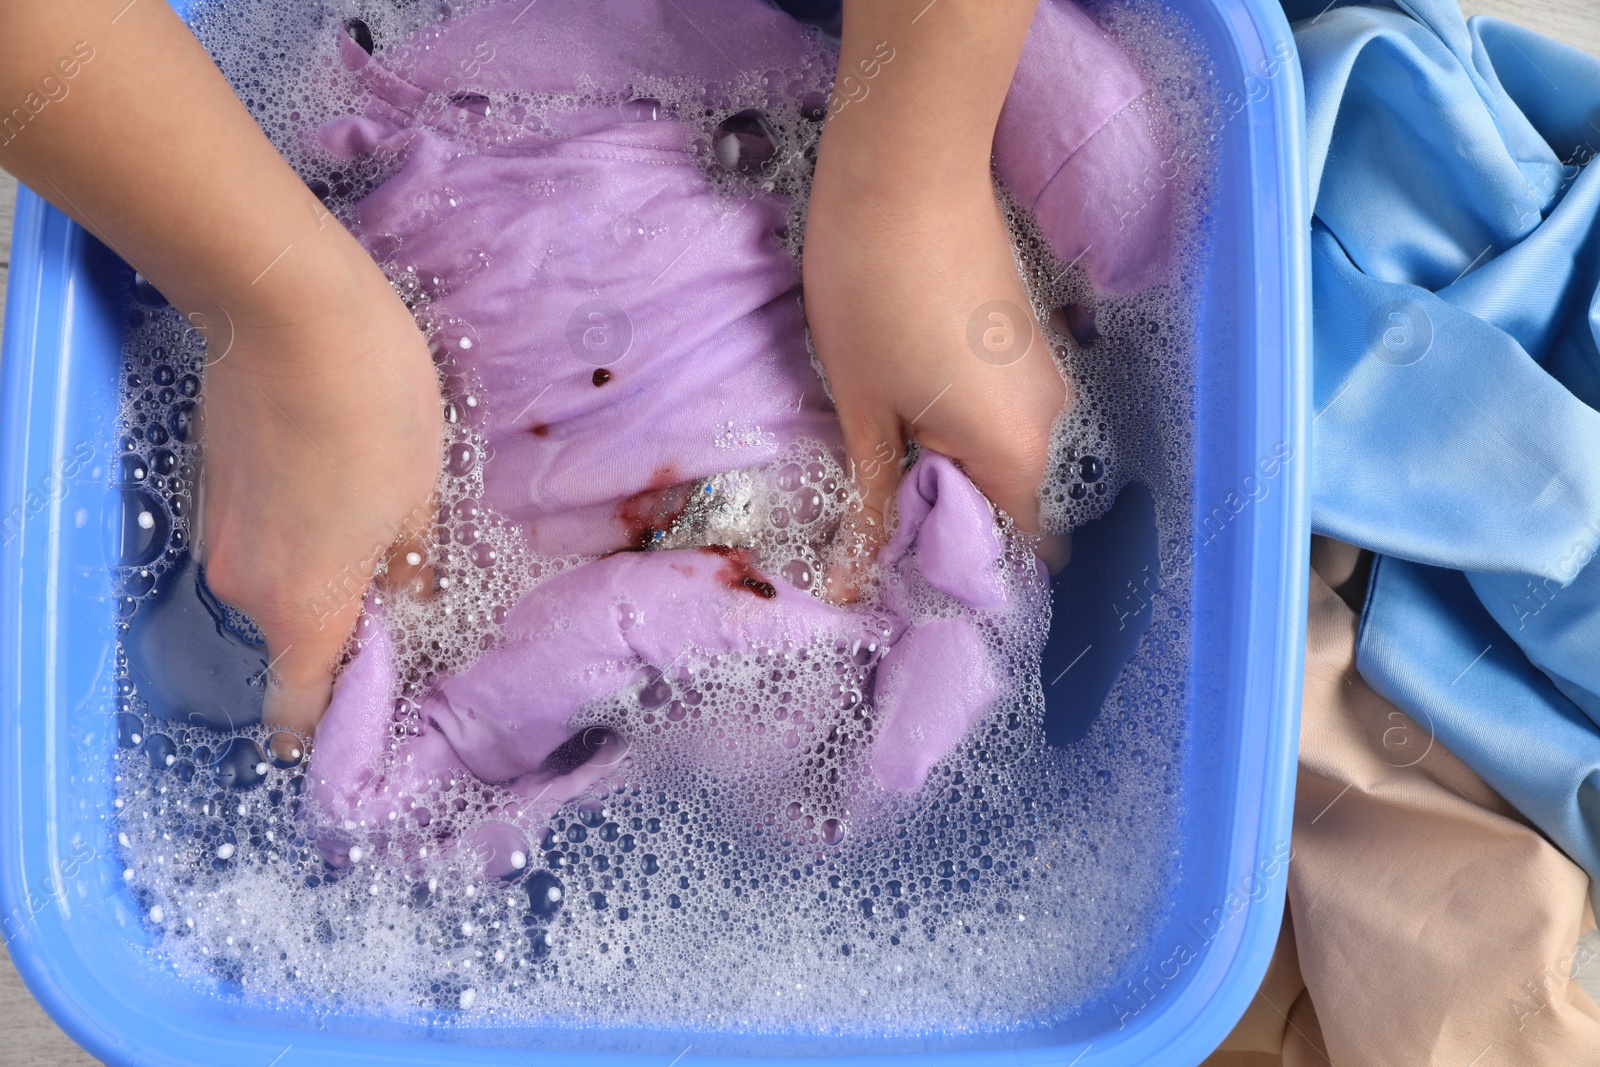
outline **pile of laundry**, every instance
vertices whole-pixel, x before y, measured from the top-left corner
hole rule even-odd
[[[1211,1065],[1567,1065],[1600,1062],[1600,1011],[1571,975],[1595,963],[1587,891],[1600,871],[1600,490],[1600,169],[1600,59],[1497,19],[1464,20],[1454,0],[1401,0],[1389,6],[1286,1],[1304,70],[1310,143],[1314,394],[1312,475],[1315,542],[1301,757],[1285,934],[1261,994]]]

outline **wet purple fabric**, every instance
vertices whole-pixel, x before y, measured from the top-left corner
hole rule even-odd
[[[1042,0],[997,128],[994,150],[995,169],[1002,182],[1030,208],[1053,251],[1063,262],[1081,262],[1098,293],[1105,296],[1127,295],[1165,279],[1171,266],[1176,154],[1162,148],[1145,112],[1138,105],[1148,89],[1144,78],[1123,52],[1077,6],[1064,0]]]
[[[615,554],[574,568],[542,584],[515,606],[505,625],[511,639],[423,698],[421,735],[405,742],[394,759],[384,758],[390,746],[392,647],[380,627],[340,677],[334,702],[318,731],[313,770],[317,798],[334,817],[382,827],[435,784],[454,780],[460,772],[510,786],[534,803],[559,804],[606,776],[626,752],[627,740],[606,730],[575,733],[567,724],[580,705],[631,686],[638,688],[691,655],[793,649],[821,638],[859,647],[889,646],[876,669],[874,704],[879,727],[870,760],[876,783],[888,790],[913,790],[999,693],[999,683],[984,644],[970,617],[938,618],[913,622],[891,595],[892,628],[885,641],[864,613],[832,605],[775,579],[770,599],[730,580],[746,573],[738,558],[707,549]],[[890,590],[923,580],[975,611],[1003,611],[1011,605],[999,570],[1004,564],[990,506],[952,462],[931,453],[919,461],[900,490],[901,526],[882,556]]]
[[[789,206],[776,194],[724,195],[689,151],[698,132],[642,100],[579,107],[536,125],[488,108],[482,93],[597,91],[626,97],[658,75],[716,85],[760,71],[783,92],[787,72],[825,56],[815,34],[757,0],[599,0],[485,8],[372,57],[341,39],[341,57],[376,94],[369,111],[321,130],[323,146],[348,159],[376,156],[395,172],[359,205],[353,227],[372,252],[416,273],[458,389],[484,398],[468,415],[492,446],[485,468],[485,502],[515,522],[537,552],[601,556],[542,583],[512,609],[505,644],[438,685],[421,703],[422,732],[391,753],[393,650],[380,631],[343,672],[317,738],[313,775],[320,804],[338,819],[383,824],[432,783],[469,774],[553,806],[606,776],[627,742],[607,732],[577,737],[568,723],[583,703],[618,693],[690,655],[790,648],[820,640],[882,644],[885,615],[832,606],[772,575],[758,574],[741,551],[709,548],[637,552],[651,512],[687,483],[773,461],[802,439],[837,449],[839,424],[807,353],[796,263],[779,242]],[[875,669],[872,777],[885,790],[914,790],[1001,691],[973,616],[912,621],[908,591],[923,581],[975,613],[1008,611],[1006,562],[990,505],[948,459],[926,453],[901,485],[897,534],[882,553],[889,648]],[[1104,198],[1078,205],[1074,190],[1132,175],[1154,158],[1154,139],[1127,105],[1144,90],[1137,72],[1075,7],[1045,0],[995,146],[999,173],[1032,206],[1058,252],[1079,256],[1106,292],[1146,282],[1163,268],[1159,235],[1132,241]]]

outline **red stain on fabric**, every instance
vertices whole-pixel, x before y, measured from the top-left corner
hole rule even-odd
[[[701,550],[721,557],[724,561],[717,576],[730,588],[744,590],[764,599],[774,599],[777,595],[777,587],[756,569],[748,551],[724,545],[703,546]]]

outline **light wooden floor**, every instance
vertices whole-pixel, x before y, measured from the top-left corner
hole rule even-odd
[[[60,1031],[37,1005],[6,957],[0,952],[0,1067],[92,1067],[95,1062]],[[1466,15],[1484,14],[1515,21],[1600,56],[1600,0],[1459,0]],[[0,170],[0,298],[5,293],[16,182]],[[1600,937],[1591,932],[1586,939],[1589,948],[1577,958],[1592,960],[1579,977],[1592,996],[1600,1001]],[[3,301],[0,301],[0,323],[3,323]]]

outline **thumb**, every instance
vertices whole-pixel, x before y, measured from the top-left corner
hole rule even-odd
[[[312,734],[331,701],[333,675],[332,662],[342,644],[342,639],[331,649],[292,643],[279,643],[268,640],[269,665],[263,707],[263,725],[285,728],[304,735]]]
[[[387,561],[387,583],[391,588],[414,584],[419,592],[432,584],[426,533],[434,508],[431,499],[394,528],[399,531],[394,542],[371,552],[354,564],[326,571],[334,576],[321,582],[321,592],[304,601],[303,610],[292,610],[264,621],[269,657],[262,721],[307,735],[313,732],[330,703],[336,665],[360,619],[380,560]],[[316,587],[315,578],[309,575],[303,576],[308,590]]]
[[[331,700],[335,666],[358,620],[364,597],[355,595],[325,603],[315,612],[307,611],[304,618],[266,628],[268,657],[263,708],[263,723],[310,735],[319,723]]]
[[[1071,535],[1046,531],[1039,495],[1049,462],[1049,437],[1037,434],[1032,441],[1020,434],[1000,435],[1007,447],[992,447],[956,457],[971,481],[999,509],[1011,518],[1018,534],[1033,542],[1035,554],[1044,561],[1050,574],[1056,574],[1071,561]]]
[[[891,533],[894,517],[894,501],[903,474],[901,465],[906,455],[906,443],[898,418],[888,411],[874,418],[850,417],[841,411],[841,427],[851,478],[859,497],[842,522],[838,542],[843,552],[830,564],[824,578],[826,597],[837,604],[857,601],[866,583],[866,571]]]

